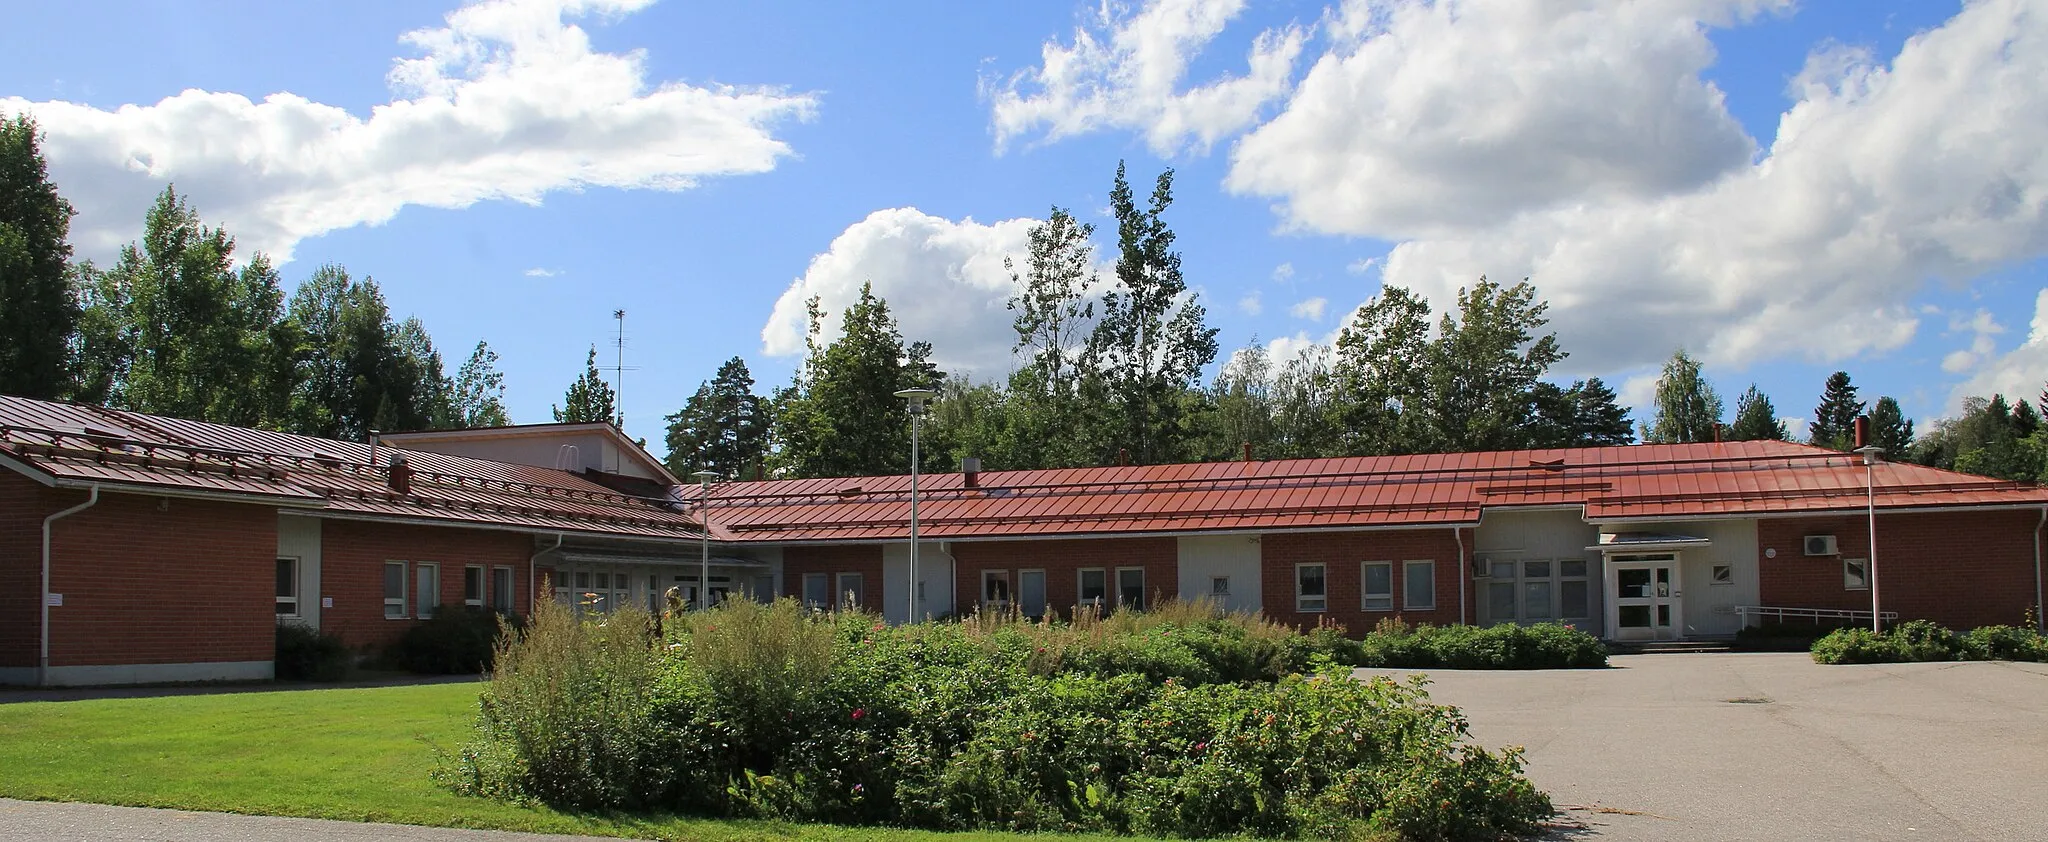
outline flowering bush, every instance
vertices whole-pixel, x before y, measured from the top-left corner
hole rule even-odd
[[[2048,638],[2033,629],[1999,625],[1981,627],[1966,633],[1957,633],[1930,621],[1914,620],[1879,633],[1863,627],[1837,630],[1814,642],[1811,649],[1812,659],[1821,664],[1856,664],[1972,660],[1996,660],[2048,662]]]
[[[1475,839],[1527,832],[1550,813],[1550,803],[1523,778],[1517,752],[1493,753],[1466,743],[1466,724],[1456,709],[1430,703],[1421,682],[1358,681],[1319,648],[1259,620],[1190,616],[1168,621],[1115,616],[1062,625],[986,618],[890,627],[861,612],[811,614],[789,599],[769,606],[733,601],[707,612],[669,617],[657,639],[647,618],[621,611],[597,625],[544,605],[525,638],[505,644],[472,741],[442,778],[459,791],[587,809],[656,809],[710,815],[955,829],[1077,830],[1193,836],[1327,837],[1358,832],[1413,839]]]
[[[1422,625],[1411,628],[1397,619],[1384,619],[1360,644],[1359,665],[1376,667],[1478,669],[1545,669],[1605,667],[1609,653],[1597,638],[1572,626],[1554,623],[1540,623],[1527,626],[1501,624],[1487,627]]]

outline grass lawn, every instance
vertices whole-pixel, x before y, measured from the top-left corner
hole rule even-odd
[[[453,752],[473,722],[478,686],[461,683],[404,687],[273,691],[130,699],[0,704],[0,797],[442,826],[690,840],[866,840],[870,842],[957,842],[1108,839],[1113,837],[1025,836],[995,833],[949,834],[889,829],[658,817],[578,815],[457,796],[433,784],[427,775],[438,761],[437,749]]]

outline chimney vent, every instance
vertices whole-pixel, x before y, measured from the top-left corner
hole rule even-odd
[[[1253,449],[1252,445],[1248,440],[1242,443],[1242,461],[1248,462],[1253,461]]]
[[[1129,452],[1127,448],[1120,448],[1118,452],[1118,466],[1129,466]]]
[[[391,491],[401,494],[409,494],[411,489],[412,470],[407,463],[406,457],[400,453],[392,453],[390,459],[387,483]]]
[[[1860,415],[1855,418],[1854,425],[1854,449],[1860,449],[1869,445],[1869,415]]]
[[[981,460],[977,457],[970,456],[961,458],[961,467],[965,488],[978,488],[978,475],[981,469]]]
[[[1724,427],[1722,423],[1717,422],[1712,425],[1713,442],[1720,443],[1724,441]]]

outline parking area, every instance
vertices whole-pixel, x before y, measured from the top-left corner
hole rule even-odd
[[[1434,699],[1464,708],[1476,739],[1491,747],[1525,746],[1530,775],[1564,811],[1567,825],[1556,838],[1616,840],[2036,840],[2048,838],[2048,665],[1992,663],[1820,666],[1803,654],[1664,654],[1615,657],[1612,669],[1575,671],[1428,671]],[[1360,670],[1362,674],[1408,674],[1401,670]]]

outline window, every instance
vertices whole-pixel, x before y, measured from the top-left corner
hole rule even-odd
[[[1419,609],[1431,609],[1435,608],[1434,562],[1430,560],[1413,560],[1404,562],[1404,608],[1412,610]]]
[[[1003,611],[1009,608],[1011,601],[1011,575],[1009,570],[984,570],[982,573],[981,606],[990,610]]]
[[[441,604],[440,593],[439,565],[430,563],[419,563],[415,565],[416,581],[416,616],[423,620],[432,618],[435,610]]]
[[[1323,563],[1296,564],[1297,611],[1306,612],[1321,612],[1327,608],[1327,592],[1326,567]]]
[[[1118,595],[1118,604],[1120,608],[1143,611],[1145,603],[1145,592],[1144,569],[1137,567],[1117,568]]]
[[[1728,585],[1733,584],[1732,565],[1719,564],[1711,566],[1710,585]]]
[[[1558,560],[1559,574],[1560,607],[1559,616],[1561,620],[1590,619],[1590,590],[1588,561],[1583,559],[1562,559]]]
[[[814,609],[822,608],[829,604],[831,599],[829,578],[827,574],[821,573],[804,574],[803,581],[803,599],[806,605]]]
[[[1103,605],[1107,596],[1106,571],[1102,569],[1083,569],[1078,572],[1078,605],[1091,605],[1099,607]]]
[[[1227,576],[1211,576],[1210,596],[1227,597],[1230,593],[1230,578]]]
[[[859,573],[840,573],[837,577],[836,595],[841,599],[844,606],[857,606],[865,603],[864,586],[864,576]]]
[[[299,613],[299,604],[298,595],[299,583],[298,570],[299,564],[297,558],[277,558],[277,585],[275,614],[280,617],[297,617]]]
[[[491,607],[502,613],[508,613],[513,610],[514,600],[513,571],[511,567],[499,566],[492,569],[490,601]]]
[[[1843,562],[1844,570],[1844,590],[1865,590],[1869,588],[1867,560],[1844,558]]]
[[[464,604],[470,606],[482,607],[485,603],[485,567],[480,565],[466,565],[464,569]]]
[[[1553,563],[1548,560],[1530,560],[1522,562],[1524,619],[1541,622],[1553,619],[1553,603],[1554,583],[1552,579]]]
[[[403,619],[408,616],[407,601],[407,574],[405,562],[386,562],[384,569],[384,616],[388,619]]]
[[[1365,562],[1363,566],[1363,596],[1362,609],[1369,611],[1392,611],[1394,606],[1393,589],[1393,566],[1391,562]]]

